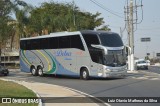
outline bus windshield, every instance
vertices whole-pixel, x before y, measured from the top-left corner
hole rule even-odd
[[[112,47],[119,47],[123,46],[123,43],[119,35],[114,33],[115,34],[102,33],[98,35],[100,36],[99,37],[101,41],[101,43],[103,46]]]
[[[107,55],[105,55],[105,63],[104,64],[108,66],[115,67],[123,66],[126,65],[126,59],[125,55],[124,50],[109,50]]]

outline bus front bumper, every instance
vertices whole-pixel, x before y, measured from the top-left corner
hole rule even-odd
[[[127,69],[123,68],[117,69],[118,68],[114,69],[107,69],[103,71],[104,72],[100,74],[99,72],[98,75],[100,77],[108,78],[112,78],[125,77],[127,74]]]
[[[127,71],[122,71],[124,72],[112,72],[106,73],[102,76],[104,77],[108,77],[106,78],[110,77],[112,78],[113,77],[125,77],[127,75]]]

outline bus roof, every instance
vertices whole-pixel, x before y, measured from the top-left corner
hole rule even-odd
[[[33,37],[26,38],[22,38],[19,40],[25,40],[34,39],[47,38],[52,37],[65,36],[79,34],[83,33],[81,34],[98,34],[105,33],[112,34],[116,34],[118,33],[104,31],[100,31],[88,30],[84,30],[82,31],[68,32],[67,31],[63,32],[50,33],[49,35],[45,35]]]
[[[47,38],[52,37],[65,36],[71,35],[80,34],[80,31],[70,32],[64,31],[66,32],[62,32],[50,33],[49,35],[45,35],[33,37],[26,38],[22,38],[19,40],[27,40],[34,39]]]
[[[82,30],[84,31],[79,31],[83,34],[100,34],[104,33],[111,34],[116,34],[118,33],[105,31],[99,30],[100,31],[88,30]]]

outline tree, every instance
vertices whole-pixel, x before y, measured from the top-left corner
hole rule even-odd
[[[107,25],[105,25],[103,26],[97,30],[109,31],[111,31],[110,27],[109,29]]]
[[[26,35],[26,27],[29,23],[29,18],[28,20],[29,14],[29,13],[32,9],[33,7],[29,5],[23,1],[15,0],[15,2],[12,2],[12,9],[15,14],[16,18],[15,22],[16,20],[16,27],[17,29],[16,30],[19,37],[26,37],[27,33]],[[20,8],[19,6],[20,4]]]
[[[13,13],[14,13],[16,18],[17,19],[13,20],[13,25],[12,23],[13,27],[14,31],[15,31],[13,35],[12,34],[11,47],[12,47],[13,42],[13,38],[15,38],[16,36],[17,42],[16,40],[17,46],[18,49],[19,47],[19,39],[22,37],[27,37],[28,35],[28,31],[27,26],[29,23],[29,18],[28,20],[29,14],[29,13],[32,9],[32,6],[29,5],[23,1],[15,0],[11,5]]]
[[[145,60],[150,60],[149,56],[147,56],[149,55],[145,56]]]
[[[11,28],[9,24],[8,26],[8,21],[12,18],[8,15],[10,15],[11,7],[10,6],[11,2],[8,0],[1,0],[0,3],[0,57],[1,55],[1,51],[3,47],[3,46],[5,43],[9,35]]]
[[[48,31],[48,33],[52,32],[63,31],[73,31],[80,30],[89,29],[93,30],[94,28],[99,26],[103,24],[104,23],[103,18],[99,18],[100,14],[100,13],[93,14],[88,12],[84,12],[82,11],[76,6],[72,3],[59,3],[51,2],[49,3],[45,3],[41,4],[41,6],[32,10],[31,13],[30,18],[29,16],[30,23],[29,27],[31,28],[30,33],[37,33],[38,35],[42,35],[44,31]]]
[[[7,29],[8,26],[7,23],[8,25],[8,20],[10,20],[10,16],[9,16],[11,8],[10,7],[10,2],[7,0],[1,0],[0,3],[0,24],[1,22],[0,27],[0,39],[2,42],[2,38],[4,40],[8,34],[7,35],[8,31],[7,32],[8,27]]]
[[[46,34],[53,32],[66,31],[73,31],[80,30],[89,29],[93,30],[95,27],[99,27],[100,26],[104,23],[103,18],[99,18],[101,14],[99,13],[94,14],[87,12],[81,11],[79,7],[78,7],[73,3],[58,3],[54,2],[46,3],[47,2],[42,3],[40,7],[34,8],[26,3],[26,2],[18,0],[15,0],[11,2],[10,0],[1,0],[0,3],[0,31],[0,41],[1,41],[5,42],[8,37],[11,37],[11,49],[13,46],[13,40],[16,36],[17,42],[17,46],[19,46],[19,39],[22,37],[28,37],[34,35],[34,36]],[[13,19],[10,17],[10,13],[14,13],[16,18],[17,19]]]

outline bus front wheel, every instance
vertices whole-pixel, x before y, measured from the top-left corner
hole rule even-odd
[[[33,65],[31,68],[31,72],[33,76],[37,76],[37,71]]]
[[[82,68],[80,74],[80,78],[86,80],[90,79],[89,78],[89,73],[87,68]]]

